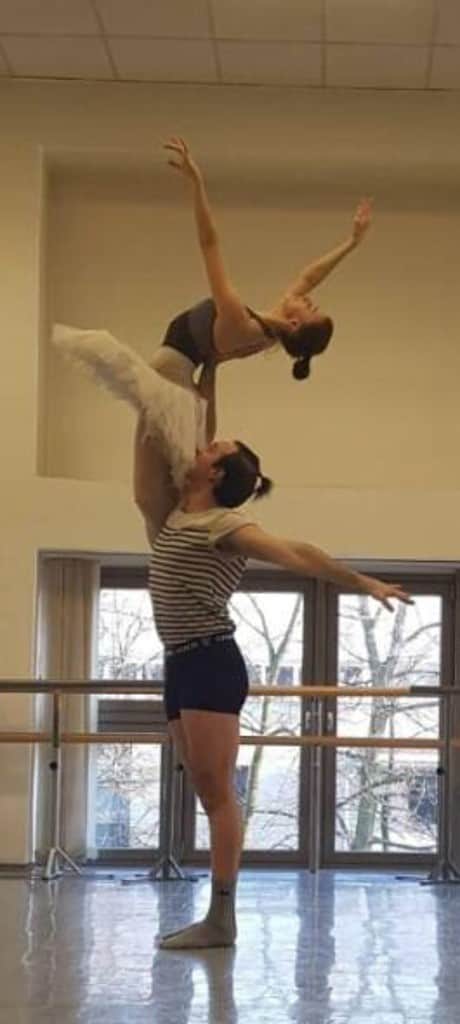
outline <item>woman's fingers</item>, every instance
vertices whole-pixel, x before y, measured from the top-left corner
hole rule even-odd
[[[174,149],[179,152],[186,154],[187,152],[187,147],[185,143],[181,138],[173,136],[174,137],[170,137],[164,145],[164,148],[169,148]]]

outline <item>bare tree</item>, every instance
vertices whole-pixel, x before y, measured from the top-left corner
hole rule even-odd
[[[435,838],[436,767],[426,760],[397,755],[393,749],[347,749],[340,754],[336,802],[336,835],[346,850],[432,849]],[[340,680],[348,686],[393,687],[401,683],[433,683],[439,676],[439,621],[425,622],[418,608],[399,605],[392,620],[366,597],[352,596],[342,599],[340,610]],[[245,778],[240,779],[243,801],[244,829],[252,844],[264,849],[291,848],[297,844],[298,784],[293,785],[285,748],[281,759],[280,748],[258,746],[253,747]],[[145,595],[133,600],[132,592],[112,591],[101,595],[99,675],[103,678],[162,679],[162,651],[152,629],[151,610]],[[158,762],[150,750],[124,745],[99,747],[98,786],[108,799],[101,802],[100,819],[108,822],[114,808],[128,808],[130,845],[151,845],[158,822]],[[252,593],[238,596],[232,606],[232,615],[248,636],[245,653],[251,684],[279,685],[281,670],[294,671],[292,645],[302,606],[302,594],[294,594],[287,612],[273,625],[262,596]],[[385,697],[344,699],[339,704],[339,725],[342,733],[353,714],[354,728],[361,715],[360,732],[372,737],[393,739],[399,735],[423,736],[437,727],[433,700],[408,701]],[[282,733],[294,736],[300,733],[301,698],[285,698],[280,684],[280,698],[266,695],[248,700],[242,715],[242,729],[261,737]],[[266,795],[263,768],[278,764],[284,764],[274,775],[274,789]],[[298,750],[292,750],[292,762],[297,764]]]
[[[153,679],[162,677],[163,658],[161,645],[155,638],[150,604],[144,592],[139,592],[134,606],[134,592],[116,589],[101,592],[99,615],[98,661],[98,674],[100,679]]]
[[[338,828],[350,851],[381,849],[414,849],[414,843],[397,840],[395,833],[413,828],[421,848],[432,849],[436,828],[428,805],[433,792],[433,771],[417,772],[417,762],[402,760],[398,768],[394,750],[388,748],[386,765],[380,748],[364,748],[347,752],[342,759],[348,766],[344,797],[337,797],[336,808]],[[379,634],[382,624],[382,610],[371,605],[370,598],[360,596],[347,603],[347,609],[341,616],[341,621],[352,626],[341,641],[341,655],[345,662],[342,679],[349,686],[394,687],[400,684],[431,682],[438,676],[439,622],[425,623],[419,621],[415,628],[408,628],[408,621],[418,614],[402,604],[398,605],[384,650],[379,649]],[[354,716],[363,706],[368,714],[367,735],[371,738],[395,738],[398,723],[414,737],[425,735],[434,726],[436,704],[434,700],[406,701],[398,698],[376,697],[362,702],[352,699]],[[354,807],[354,814],[343,814],[346,805]]]
[[[100,845],[152,846],[157,844],[159,805],[159,749],[128,744],[99,745],[97,756],[97,787],[98,801],[97,822]],[[163,675],[163,657],[162,648],[153,631],[151,607],[146,593],[114,589],[100,593],[98,652],[98,677],[107,680],[126,679],[161,680]],[[117,695],[122,704],[137,698],[127,695]]]
[[[262,603],[255,594],[246,593],[251,613],[249,619],[243,612],[240,604],[233,603],[232,611],[238,623],[244,622],[264,645],[265,685],[272,687],[277,684],[279,672],[286,654],[302,605],[302,594],[296,595],[286,623],[276,637],[270,628]],[[284,818],[288,829],[285,835],[276,841],[276,845],[282,847],[290,844],[293,838],[292,833],[297,831],[296,824],[296,808],[278,807],[272,812],[265,810],[258,812],[257,803],[261,772],[264,756],[270,756],[270,748],[255,745],[248,770],[243,807],[243,829],[245,837],[253,815],[259,815],[262,819],[258,830],[263,843],[263,832],[271,813],[276,814],[277,822]],[[294,735],[295,731],[288,721],[290,700],[266,695],[248,702],[242,714],[242,727],[261,737],[289,732]],[[251,663],[248,664],[250,681],[259,683],[263,680],[251,678]],[[293,703],[297,704],[297,699],[293,698]]]

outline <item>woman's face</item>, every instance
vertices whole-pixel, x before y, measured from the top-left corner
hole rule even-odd
[[[319,307],[314,304],[309,295],[304,296],[292,297],[285,300],[283,311],[294,330],[303,324],[315,322],[320,322],[324,319],[324,315],[319,309]]]

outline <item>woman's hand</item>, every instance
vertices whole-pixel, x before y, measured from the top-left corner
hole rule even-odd
[[[389,611],[394,611],[393,606],[390,602],[390,599],[393,598],[406,604],[412,604],[414,603],[408,592],[399,585],[385,583],[377,579],[370,578],[370,582],[367,591],[374,599],[378,601]]]
[[[175,159],[168,159],[168,164],[175,169],[180,171],[194,183],[200,183],[202,179],[201,172],[197,164],[190,155],[188,148],[184,140],[180,137],[172,136],[164,145],[165,149],[175,153]]]
[[[372,200],[367,198],[361,200],[354,214],[352,229],[352,240],[354,245],[358,245],[362,240],[364,236],[367,232],[372,222]]]

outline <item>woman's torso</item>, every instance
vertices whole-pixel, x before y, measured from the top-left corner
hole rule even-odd
[[[276,342],[275,332],[252,310],[247,307],[248,318],[236,331],[234,325],[230,328],[222,317],[218,317],[214,300],[207,298],[179,315],[169,324],[163,341],[163,345],[174,349],[189,359],[195,367],[201,365],[216,355],[216,342],[229,354],[224,358],[243,358],[272,347]]]

